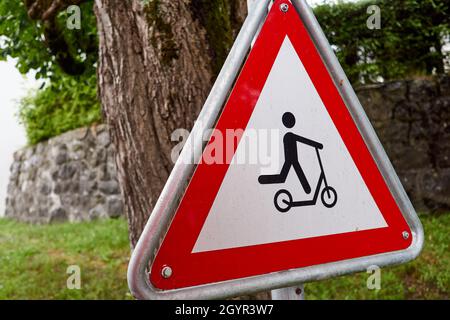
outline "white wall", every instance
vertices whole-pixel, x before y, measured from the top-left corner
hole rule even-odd
[[[6,192],[9,176],[9,169],[12,162],[13,152],[26,144],[26,140],[24,130],[20,124],[16,115],[18,109],[17,105],[20,98],[24,96],[32,85],[36,85],[36,81],[26,79],[15,69],[13,59],[6,62],[0,62],[0,217],[4,215]]]

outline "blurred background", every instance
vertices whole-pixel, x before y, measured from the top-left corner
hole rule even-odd
[[[97,90],[97,75],[99,46],[93,1],[80,1],[79,10],[65,8],[56,14],[52,20],[36,18],[33,14],[33,1],[3,0],[0,6],[0,299],[131,299],[126,282],[126,270],[130,249],[128,230],[109,131],[104,122]],[[369,289],[366,282],[370,274],[358,274],[306,285],[307,299],[448,299],[450,283],[449,249],[450,205],[450,26],[450,2],[443,0],[418,0],[330,1],[308,0],[357,93],[424,224],[427,237],[425,251],[418,260],[403,266],[383,269],[381,289]],[[200,14],[200,19],[207,28],[212,50],[212,80],[218,72],[231,46],[242,19],[229,19],[229,25]],[[69,267],[76,265],[81,269],[81,287],[73,289],[68,285]],[[209,1],[207,10],[223,12],[231,10],[225,1]],[[245,1],[241,0],[237,16],[246,17]],[[193,11],[205,3],[193,0]],[[155,9],[154,0],[147,3],[148,7]]]

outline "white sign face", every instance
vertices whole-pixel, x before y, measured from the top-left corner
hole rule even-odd
[[[284,41],[242,138],[246,143],[240,143],[234,156],[235,163],[230,165],[214,202],[192,252],[199,252],[240,247],[358,231],[387,227],[387,224],[364,182],[319,95],[287,35]],[[327,183],[335,190],[337,197],[334,207],[328,208],[321,202],[321,193],[324,188],[319,161],[315,147],[302,143],[298,143],[298,161],[311,189],[309,195],[305,191],[292,165],[289,170],[285,183],[267,184],[258,183],[259,176],[280,173],[284,162],[283,138],[287,132],[324,144],[319,152]],[[271,166],[265,167],[260,164],[240,164],[235,158],[246,159],[246,149],[257,143],[254,135],[248,135],[252,130],[276,129],[280,131],[278,145],[281,150],[269,150],[277,157],[271,159]],[[281,189],[287,190],[295,201],[313,200],[317,189],[318,194],[315,205],[292,207],[286,212],[279,212],[274,204],[274,195]],[[286,128],[283,124],[283,115],[288,112],[295,116],[295,125],[291,128]]]

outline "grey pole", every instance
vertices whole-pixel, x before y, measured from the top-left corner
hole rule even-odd
[[[271,291],[271,296],[272,300],[304,300],[305,295],[304,294],[304,287],[303,283],[293,287],[276,289]],[[253,4],[258,0],[247,0],[247,5],[249,13],[250,11],[253,6]],[[259,29],[252,42],[252,47],[262,27],[262,22],[259,28]],[[272,4],[272,0],[269,5],[268,10],[271,6]]]
[[[271,291],[271,294],[272,300],[305,300],[304,285],[302,284],[292,287],[277,289]]]

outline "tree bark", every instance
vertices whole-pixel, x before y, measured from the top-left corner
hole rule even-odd
[[[171,142],[171,133],[179,127],[190,130],[205,100],[220,65],[225,57],[245,15],[245,0],[150,0],[146,1],[136,0],[119,1],[115,0],[95,0],[99,37],[99,60],[98,73],[99,93],[105,119],[110,129],[111,138],[116,150],[116,162],[128,220],[131,246],[135,245],[167,179],[172,168],[171,151],[176,142]]]

